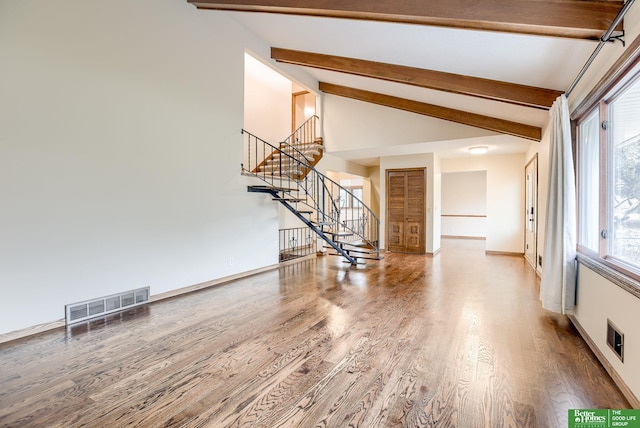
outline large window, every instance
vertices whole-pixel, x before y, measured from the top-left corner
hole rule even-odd
[[[637,70],[635,76],[611,88],[604,98],[578,121],[577,132],[578,141],[577,152],[579,202],[578,207],[579,224],[578,231],[579,251],[602,260],[611,266],[639,278],[640,274],[640,74]]]

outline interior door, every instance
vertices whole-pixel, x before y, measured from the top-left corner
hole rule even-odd
[[[425,254],[425,212],[426,190],[425,168],[420,169],[387,170],[387,250],[396,252]]]
[[[538,193],[537,189],[538,179],[537,155],[525,167],[525,253],[525,257],[534,269],[536,268],[537,248],[537,203]]]

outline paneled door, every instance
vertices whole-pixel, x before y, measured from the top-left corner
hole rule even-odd
[[[386,224],[387,236],[387,250],[395,252],[425,254],[425,221],[426,189],[425,168],[418,169],[387,170],[386,190],[387,198],[387,220]]]

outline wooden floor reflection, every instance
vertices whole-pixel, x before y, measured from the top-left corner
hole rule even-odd
[[[385,427],[389,426],[494,427],[504,426],[541,427],[565,427],[570,408],[624,408],[630,406],[565,317],[541,310],[535,274],[522,257],[484,255],[484,241],[444,240],[442,251],[434,257],[386,253],[384,260],[355,268],[334,257],[321,257],[152,305],[124,315],[63,331],[59,330],[0,346],[0,426],[99,426],[104,427],[213,426]]]

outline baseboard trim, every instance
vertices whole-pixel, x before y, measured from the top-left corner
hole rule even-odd
[[[569,313],[568,317],[576,329],[600,362],[610,376],[634,409],[640,408],[640,401],[630,389],[614,368],[604,356],[600,350],[581,325],[577,318],[573,315]]]
[[[487,255],[510,256],[524,257],[524,253],[514,252],[491,251],[488,250],[484,252]]]
[[[150,304],[155,302],[172,298],[207,288],[221,285],[258,274],[301,262],[306,260],[315,259],[317,254],[311,254],[311,255],[249,271],[240,273],[209,281],[177,289],[151,296]],[[65,328],[66,324],[64,319],[58,320],[33,326],[7,333],[0,334],[0,344],[4,344],[60,328]]]
[[[295,264],[307,260],[317,258],[315,253],[308,256],[302,257],[287,261],[244,272],[193,285],[177,289],[151,296],[151,303],[180,296],[186,294],[207,288],[219,286],[236,280],[245,278],[262,273],[274,270],[284,266]]]
[[[64,328],[66,324],[64,319],[60,319],[52,322],[40,324],[0,335],[0,344],[3,344],[21,339],[28,337],[33,336],[56,329],[60,328]]]

